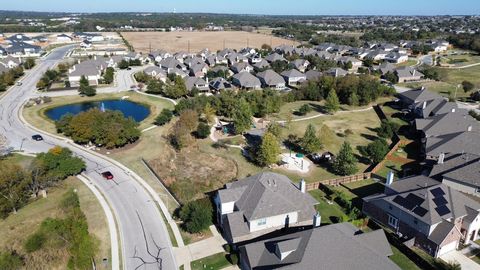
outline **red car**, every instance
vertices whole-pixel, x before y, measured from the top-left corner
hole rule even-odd
[[[112,173],[110,171],[106,171],[106,172],[101,173],[104,178],[108,180],[112,180],[114,178]]]

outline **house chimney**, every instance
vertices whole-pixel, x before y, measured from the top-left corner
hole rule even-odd
[[[394,179],[394,173],[391,171],[387,174],[386,185],[389,186],[393,183]]]
[[[440,153],[438,160],[438,164],[443,164],[444,163],[445,155],[444,153]]]
[[[299,184],[299,188],[302,193],[306,193],[306,184],[304,179],[301,179],[300,183]]]
[[[320,216],[319,212],[315,212],[317,213],[313,216],[313,227],[316,228],[321,226],[321,214]]]
[[[427,101],[424,101],[423,104],[423,108],[424,110],[427,106]]]
[[[456,109],[454,108],[450,111],[453,113],[455,113]]]
[[[471,132],[473,128],[472,125],[470,125],[467,127],[467,131],[470,132]]]

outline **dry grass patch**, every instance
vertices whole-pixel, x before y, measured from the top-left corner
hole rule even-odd
[[[240,31],[225,31],[223,32],[126,32],[122,33],[125,39],[134,47],[136,51],[145,52],[149,52],[151,47],[152,50],[161,49],[171,52],[188,51],[189,47],[191,52],[198,52],[205,48],[213,52],[226,48],[239,49],[249,46],[255,48],[260,48],[264,43],[275,47],[283,44],[294,45],[298,44],[297,42],[272,36],[266,34],[252,33]]]

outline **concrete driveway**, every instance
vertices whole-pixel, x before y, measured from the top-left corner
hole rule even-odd
[[[440,258],[446,262],[451,262],[455,261],[461,264],[461,269],[476,270],[480,270],[480,265],[476,263],[472,260],[463,254],[462,255],[461,251],[455,251],[457,250],[450,252],[440,257]]]

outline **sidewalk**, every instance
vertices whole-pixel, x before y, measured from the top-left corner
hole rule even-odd
[[[213,255],[219,253],[224,252],[223,245],[227,243],[219,233],[214,225],[210,225],[210,231],[212,232],[213,236],[207,239],[197,242],[191,244],[183,247],[174,248],[174,253],[176,260],[178,266],[184,265],[185,270],[190,270],[190,263],[193,261]]]

